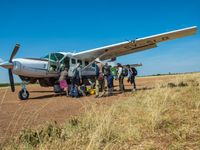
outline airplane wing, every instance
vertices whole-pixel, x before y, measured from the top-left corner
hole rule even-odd
[[[192,35],[196,33],[197,31],[197,27],[195,26],[193,27],[191,27],[173,31],[155,35],[142,38],[139,38],[131,41],[127,41],[115,44],[102,47],[94,49],[84,51],[77,53],[73,54],[75,55],[72,55],[83,60],[87,60],[91,61],[95,59],[96,58],[100,58],[100,60],[105,60],[120,56],[124,55],[141,51],[157,47],[157,44],[161,42],[162,42],[179,38]]]

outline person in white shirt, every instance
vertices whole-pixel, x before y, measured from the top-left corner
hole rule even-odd
[[[120,92],[124,92],[125,91],[124,84],[124,76],[122,72],[123,70],[123,66],[119,63],[117,64],[118,70],[118,74],[119,86],[119,90]]]

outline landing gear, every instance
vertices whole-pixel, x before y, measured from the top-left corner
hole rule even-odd
[[[29,97],[29,93],[26,89],[22,89],[19,93],[18,96],[20,100],[27,100]]]
[[[27,100],[29,97],[29,93],[26,88],[26,82],[23,81],[22,84],[22,89],[18,94],[19,99],[22,100]]]

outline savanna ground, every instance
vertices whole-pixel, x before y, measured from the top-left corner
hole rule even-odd
[[[94,96],[84,97],[77,99],[68,98],[54,94],[50,88],[41,88],[36,85],[28,87],[31,94],[30,100],[26,101],[19,101],[16,94],[11,93],[9,88],[0,88],[0,132],[1,142],[0,149],[89,149],[155,149],[200,149],[200,72],[194,74],[165,76],[137,78],[137,82],[139,91],[132,93],[128,90],[125,94],[120,94],[116,92],[114,96],[99,99],[95,99]],[[125,88],[130,89],[131,87],[127,85]],[[17,91],[21,88],[18,86]]]

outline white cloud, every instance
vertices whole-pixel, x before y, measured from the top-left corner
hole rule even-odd
[[[4,59],[0,58],[0,63],[4,61],[2,60]]]

